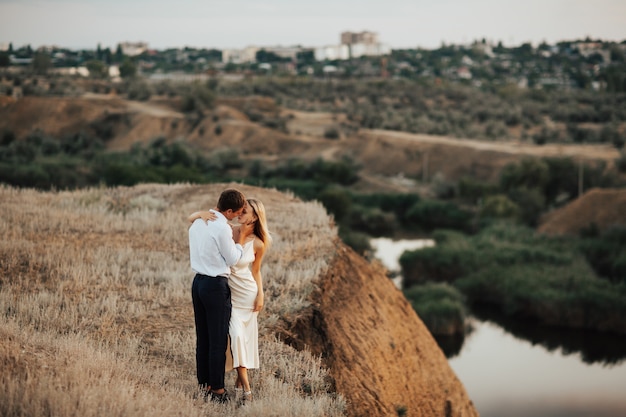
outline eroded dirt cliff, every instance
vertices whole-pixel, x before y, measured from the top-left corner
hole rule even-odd
[[[620,189],[603,189],[593,188],[572,202],[543,216],[538,228],[538,232],[554,235],[579,235],[580,231],[594,227],[601,231],[605,231],[612,227],[626,225],[626,190]]]
[[[403,295],[385,275],[383,271],[373,266],[342,243],[336,241],[336,255],[326,275],[321,278],[313,297],[313,305],[305,314],[289,319],[288,328],[284,335],[287,342],[299,348],[307,347],[313,352],[322,356],[333,377],[336,390],[348,399],[348,416],[479,416],[462,384],[451,369],[444,355],[431,335]]]

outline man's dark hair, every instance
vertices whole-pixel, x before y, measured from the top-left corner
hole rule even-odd
[[[244,195],[239,190],[235,189],[225,189],[221,194],[218,201],[217,207],[219,211],[223,212],[229,210],[236,211],[242,208],[246,203],[246,199]]]

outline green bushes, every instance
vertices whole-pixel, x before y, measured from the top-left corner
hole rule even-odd
[[[209,86],[196,82],[190,84],[184,84],[179,86],[178,92],[182,97],[182,101],[181,110],[186,113],[201,112],[206,109],[210,109],[214,107],[215,95],[213,90]]]
[[[412,287],[404,291],[405,296],[431,333],[441,335],[448,335],[464,332],[467,313],[465,305],[464,297],[457,289],[450,285],[438,283],[430,283],[420,286]]]
[[[406,287],[430,281],[448,282],[461,290],[471,302],[493,304],[507,315],[529,318],[548,324],[626,333],[626,302],[626,284],[623,280],[626,255],[626,234],[623,229],[616,229],[602,238],[572,239],[552,238],[535,234],[531,229],[502,222],[493,224],[474,236],[465,236],[456,232],[439,232],[435,235],[438,246],[417,251],[405,252],[400,259]],[[594,270],[609,271],[613,277],[612,282],[599,277]]]
[[[479,214],[482,219],[507,219],[515,221],[520,220],[520,207],[505,195],[495,195],[485,198],[483,205],[481,206]]]
[[[340,133],[338,128],[334,126],[330,127],[325,128],[324,133],[324,137],[328,139],[333,139],[335,140],[340,138]]]
[[[406,220],[406,214],[410,208],[420,201],[419,195],[415,193],[370,193],[362,194],[352,193],[352,197],[355,203],[369,207],[376,207],[383,211],[395,213],[398,220],[402,221]]]
[[[568,267],[521,265],[515,268],[500,266],[493,266],[482,269],[459,280],[455,285],[459,288],[472,300],[497,305],[502,312],[508,315],[536,320],[545,324],[626,333],[626,323],[624,319],[626,312],[626,305],[623,301],[626,294],[626,285],[615,286],[605,281],[597,279],[586,265],[578,263]]]
[[[424,200],[416,203],[408,210],[405,217],[407,222],[425,231],[432,231],[436,229],[443,228],[462,230],[469,230],[471,225],[473,214],[460,208],[456,204],[434,200]]]
[[[617,283],[621,282],[626,284],[626,227],[622,226],[612,228],[600,235],[580,239],[579,248],[595,271],[600,276],[606,278],[612,282]]]
[[[349,212],[348,224],[351,228],[368,234],[375,237],[392,235],[396,228],[396,217],[393,212],[385,212],[378,208],[368,208],[360,206],[357,206]]]
[[[145,101],[149,100],[153,93],[152,87],[145,81],[138,79],[133,79],[127,82],[126,90],[128,99],[130,100]]]
[[[618,126],[623,131],[626,113],[622,110],[625,94],[601,94],[585,91],[551,91],[531,89],[527,91],[506,85],[489,85],[486,81],[482,89],[450,83],[441,86],[427,78],[411,76],[417,80],[398,79],[379,81],[364,79],[335,80],[331,83],[310,79],[301,79],[295,82],[291,79],[269,78],[260,78],[252,82],[248,80],[236,83],[220,84],[217,92],[227,96],[266,95],[290,108],[306,111],[340,112],[348,115],[348,119],[363,128],[378,128],[428,134],[449,135],[465,138],[496,139],[512,137],[524,139],[523,134],[516,133],[518,126],[524,126],[526,132],[534,132],[532,138],[538,144],[561,142],[598,142],[619,144],[623,141],[608,130],[613,126]],[[342,135],[339,130],[330,127],[325,134],[329,139],[337,139]],[[545,124],[546,119],[566,124],[568,128]],[[494,77],[493,73],[485,74],[485,80]],[[592,128],[587,127],[587,123],[597,124]],[[606,127],[607,131],[603,134],[601,129]],[[428,53],[421,50],[420,55]]]
[[[367,255],[367,253],[371,253],[372,249],[370,242],[370,236],[364,233],[340,227],[338,233],[343,242],[349,246],[358,253],[363,256]]]
[[[474,204],[488,196],[499,193],[499,189],[497,185],[481,182],[474,179],[465,177],[459,180],[457,189],[459,197],[466,201]]]
[[[317,159],[311,163],[298,159],[292,158],[287,161],[273,170],[264,172],[266,177],[280,177],[293,179],[312,180],[325,184],[350,185],[356,182],[359,178],[358,174],[359,168],[351,159],[343,159],[339,161],[326,161],[320,158]]]
[[[333,215],[336,221],[340,223],[351,213],[352,207],[352,200],[346,191],[338,187],[327,187],[318,194],[317,199],[323,204],[327,211]]]

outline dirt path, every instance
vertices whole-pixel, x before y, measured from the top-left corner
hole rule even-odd
[[[504,142],[492,142],[469,139],[460,139],[443,136],[437,136],[376,129],[363,129],[359,131],[362,135],[381,138],[394,141],[409,141],[439,145],[444,145],[470,148],[475,150],[490,151],[519,155],[525,155],[541,157],[578,157],[584,159],[604,160],[612,161],[620,157],[619,151],[611,145],[606,144],[590,145],[562,145],[558,144],[536,145],[516,141]]]
[[[355,136],[367,139],[379,139],[396,147],[402,147],[410,144],[428,146],[442,146],[458,148],[466,148],[476,151],[494,152],[514,156],[525,155],[539,157],[567,157],[588,160],[601,160],[613,162],[620,157],[619,151],[613,146],[609,144],[556,144],[536,145],[532,143],[517,141],[489,141],[470,139],[462,139],[445,136],[440,136],[379,129],[359,129]],[[345,114],[337,113],[299,111],[284,109],[282,114],[288,114],[290,119],[287,125],[290,133],[295,139],[308,142],[325,141],[328,145],[322,152],[322,157],[331,158],[342,149],[341,141],[334,143],[323,138],[325,130],[331,127],[336,127],[347,121]]]
[[[149,115],[155,117],[164,117],[185,118],[184,114],[183,114],[153,103],[144,101],[122,100],[126,105],[127,109],[130,111]],[[121,100],[118,96],[107,94],[86,93],[81,97],[88,100]]]

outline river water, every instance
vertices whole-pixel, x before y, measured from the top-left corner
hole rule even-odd
[[[626,337],[537,326],[532,323],[518,323],[487,309],[475,310],[472,317],[473,331],[461,339],[438,340],[449,360],[450,365],[465,387],[481,417],[626,417]],[[377,258],[391,271],[399,270],[398,258],[404,250],[411,250],[434,245],[431,240],[395,240],[379,238],[371,241]]]

